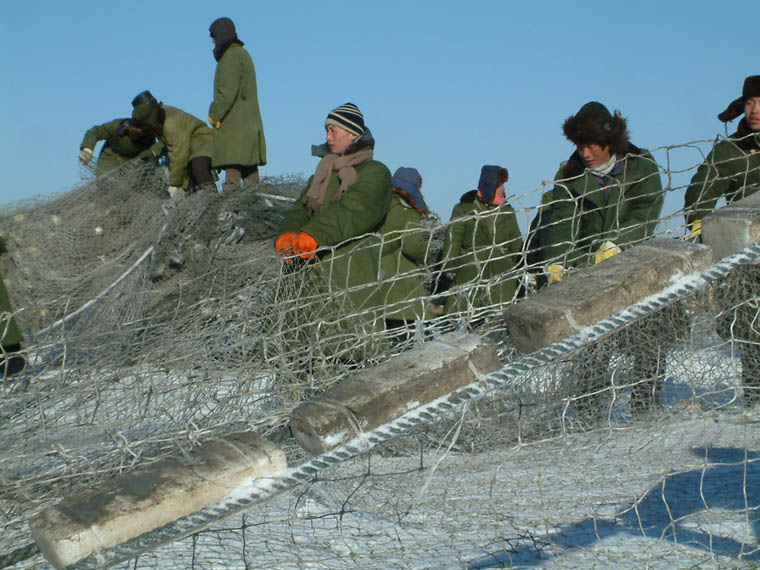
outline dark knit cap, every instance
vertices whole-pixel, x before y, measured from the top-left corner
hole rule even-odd
[[[141,103],[148,104],[153,106],[157,106],[158,102],[152,94],[147,89],[133,98],[132,103],[132,107],[135,108]]]
[[[420,188],[422,184],[422,179],[419,173],[415,168],[407,167],[400,167],[395,172],[392,179],[392,186],[395,192],[405,198],[408,203],[419,213],[424,214],[428,212],[428,208],[421,193]]]
[[[742,96],[731,102],[725,110],[718,115],[718,119],[723,122],[730,122],[739,116],[744,113],[744,106],[747,99],[754,97],[760,97],[760,75],[755,75],[746,77],[743,85]]]
[[[334,125],[339,127],[359,137],[366,129],[363,115],[356,105],[349,102],[332,110],[328,115],[325,122],[325,126]]]
[[[478,184],[478,189],[481,193],[483,201],[487,203],[492,203],[496,189],[507,181],[509,177],[507,169],[496,165],[483,165]]]
[[[596,101],[592,101],[583,105],[577,113],[567,119],[563,124],[563,131],[567,139],[577,146],[592,144],[597,144],[601,146],[610,146],[611,153],[624,153],[628,143],[627,121],[621,115],[619,111],[615,111],[614,115],[610,113],[606,106]]]
[[[237,38],[237,35],[234,23],[230,18],[223,17],[214,21],[211,25],[209,29],[211,37],[217,40],[217,43],[222,44],[229,43]]]

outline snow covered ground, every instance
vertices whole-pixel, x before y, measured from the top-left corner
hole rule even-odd
[[[661,424],[631,424],[478,455],[449,452],[419,458],[384,456],[375,452],[320,473],[317,481],[265,503],[242,518],[231,519],[202,533],[151,552],[122,568],[472,568],[528,567],[545,568],[644,568],[755,567],[760,561],[760,412],[737,407],[721,411],[686,409]]]
[[[244,515],[235,515],[195,535],[162,546],[116,566],[125,569],[153,568],[242,569],[265,568],[425,568],[712,568],[757,567],[760,563],[760,407],[746,408],[741,399],[739,358],[730,344],[706,344],[697,350],[677,349],[668,355],[668,378],[661,397],[665,410],[632,422],[623,411],[612,415],[612,421],[592,431],[547,434],[543,440],[497,446],[483,452],[467,453],[458,442],[460,424],[472,419],[473,409],[458,410],[431,433],[423,429],[340,464],[318,471],[313,479],[264,502]],[[39,554],[12,568],[49,568]],[[539,373],[523,385],[524,390],[546,384]]]

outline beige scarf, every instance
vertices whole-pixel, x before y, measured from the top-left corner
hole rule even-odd
[[[318,164],[311,184],[305,198],[305,203],[312,216],[318,214],[323,207],[326,195],[326,191],[333,171],[337,171],[340,182],[339,190],[333,198],[333,202],[339,201],[356,181],[357,177],[355,166],[373,158],[373,149],[369,149],[342,156],[330,153],[324,156]]]

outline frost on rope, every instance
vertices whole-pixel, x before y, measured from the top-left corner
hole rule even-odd
[[[684,567],[758,562],[760,451],[759,411],[743,405],[741,353],[748,346],[747,331],[757,330],[758,269],[742,262],[706,287],[688,287],[674,303],[635,315],[639,320],[553,361],[526,368],[506,385],[445,415],[420,415],[418,424],[354,459],[317,469],[311,480],[196,534],[145,553],[119,567],[345,568],[348,564],[381,568],[539,566],[587,567],[590,561],[621,567]],[[348,376],[354,369],[386,360],[406,347],[390,340],[374,307],[354,307],[307,264],[284,265],[271,249],[278,221],[305,184],[302,178],[266,180],[254,189],[230,195],[195,195],[175,204],[166,203],[161,172],[129,165],[99,181],[89,180],[60,196],[15,205],[0,216],[9,251],[0,260],[31,358],[27,373],[3,382],[0,404],[0,552],[12,551],[31,542],[27,521],[39,510],[102,481],[170,455],[182,455],[203,441],[238,430],[253,429],[281,445],[295,468],[310,460],[283,429],[293,408]],[[460,297],[461,314],[420,323],[409,344],[473,323],[498,342],[502,364],[516,363],[521,357],[511,345],[500,318],[501,305],[474,306],[488,285],[480,283],[445,292]],[[684,187],[710,145],[702,142],[654,150],[664,181],[680,204]],[[631,416],[630,389],[645,385],[636,373],[646,369],[663,376],[657,411]],[[528,227],[545,187],[510,198],[523,230]],[[659,238],[684,236],[682,213],[665,212],[657,231]],[[421,230],[430,244],[430,260],[438,259],[445,227],[434,222]],[[433,299],[434,263],[417,270]],[[43,563],[39,555],[18,563],[15,568],[31,568]]]

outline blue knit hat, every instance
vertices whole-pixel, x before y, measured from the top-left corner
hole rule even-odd
[[[400,167],[395,172],[392,179],[392,185],[395,192],[405,198],[408,203],[417,211],[421,214],[425,214],[429,211],[420,190],[422,183],[422,179],[419,173],[415,168],[407,167]]]
[[[480,178],[478,184],[478,189],[481,193],[483,202],[491,203],[494,198],[495,190],[507,181],[509,177],[507,169],[496,165],[484,165],[481,170]]]

